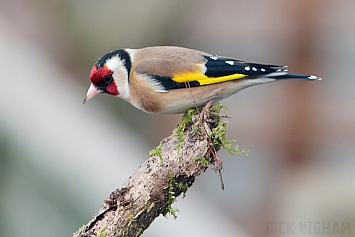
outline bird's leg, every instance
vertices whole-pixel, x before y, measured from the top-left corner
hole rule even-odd
[[[206,113],[213,103],[213,99],[209,101],[208,101],[206,105],[202,108],[201,112],[199,112],[198,116],[198,120],[194,125],[194,131],[197,132],[198,130],[198,126],[202,124],[207,134],[210,135],[211,133],[211,131],[206,123],[206,121],[209,122],[208,120],[209,120],[206,114]]]
[[[195,124],[194,126],[195,132],[200,124],[202,126],[206,133],[211,143],[210,152],[213,158],[214,162],[214,170],[219,173],[219,175],[221,183],[221,189],[224,190],[224,184],[221,170],[223,169],[222,163],[224,163],[219,158],[215,149],[213,146],[210,136],[212,132],[208,124],[209,123],[217,122],[216,121],[208,117],[208,112],[213,103],[213,100],[210,100],[202,109],[198,116],[198,120]]]
[[[202,110],[200,119],[203,120],[203,125],[207,134],[210,135],[212,132],[207,124],[207,122],[212,123],[216,121],[214,120],[209,118],[206,114],[206,113],[213,103],[213,99],[212,99],[206,104]],[[224,190],[224,184],[221,170],[223,169],[222,163],[224,162],[221,160],[220,160],[214,147],[212,145],[211,150],[214,160],[214,168],[213,168],[216,172],[218,171],[221,183],[221,189]]]

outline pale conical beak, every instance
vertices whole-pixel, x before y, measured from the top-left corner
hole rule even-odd
[[[91,84],[89,88],[86,96],[83,102],[84,105],[85,103],[85,102],[89,100],[99,94],[103,93],[103,91],[98,89],[95,85]]]

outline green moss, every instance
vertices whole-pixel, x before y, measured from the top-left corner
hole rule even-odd
[[[164,216],[167,217],[167,213],[168,214],[172,215],[176,220],[177,216],[177,212],[179,212],[179,209],[175,208],[171,206],[170,206],[166,207],[166,208],[163,213]]]
[[[169,183],[168,185],[166,207],[163,212],[163,214],[166,218],[167,214],[168,214],[172,215],[176,220],[177,216],[177,212],[179,212],[179,210],[173,207],[172,208],[172,204],[176,201],[176,193],[178,192],[180,195],[181,191],[185,197],[185,195],[188,188],[186,183],[182,182],[181,182],[174,178],[173,174],[170,170],[169,175]]]
[[[122,236],[123,235],[130,229],[131,225],[134,220],[134,215],[131,213],[129,213],[127,219],[128,221],[126,225],[121,232],[122,232]]]
[[[176,200],[176,198],[174,190],[174,177],[171,171],[169,173],[169,182],[168,186],[167,195],[166,207],[163,212],[163,214],[166,218],[167,214],[171,214],[176,220],[177,216],[176,214],[179,210],[177,209],[172,207],[172,205]]]
[[[107,225],[98,233],[98,237],[106,237],[105,231],[107,227]]]
[[[192,108],[192,109],[187,110],[183,116],[182,117],[178,125],[174,130],[173,133],[176,140],[177,141],[176,146],[178,154],[179,159],[180,157],[180,150],[184,140],[185,132],[184,134],[187,125],[192,122],[192,117],[198,114],[199,113],[199,109]]]
[[[199,157],[192,159],[196,162],[194,163],[201,164],[204,166],[209,166],[211,163],[212,161],[213,160],[204,158]]]
[[[195,123],[199,120],[193,121],[193,118],[198,119],[197,115],[201,112],[203,108],[192,108],[188,110],[187,110],[183,116],[182,117],[177,127],[174,129],[173,133],[176,140],[177,141],[176,146],[178,154],[178,157],[180,157],[180,151],[185,135],[186,126],[191,123]],[[214,118],[215,117],[219,117],[219,115],[223,110],[227,110],[225,106],[219,103],[218,103],[214,105],[206,112],[206,113]],[[200,125],[197,132],[199,132],[201,129]]]
[[[209,135],[211,142],[211,146],[222,147],[228,151],[232,155],[240,153],[247,155],[249,151],[244,148],[240,149],[238,145],[233,146],[234,140],[228,140],[226,137],[226,128],[227,122],[222,120],[227,116],[225,115],[227,108],[223,105],[219,103],[212,106],[208,110],[204,111],[207,117],[206,122],[212,125],[211,133]],[[194,108],[186,111],[182,117],[178,125],[173,131],[174,137],[176,140],[176,147],[179,159],[180,157],[180,150],[183,144],[183,139],[184,141],[186,127],[192,124],[197,124],[199,117],[199,115],[203,108]],[[169,174],[169,183],[167,189],[167,196],[166,207],[162,213],[165,217],[169,214],[177,218],[177,213],[179,210],[171,206],[176,200],[176,193],[180,194],[181,192],[185,194],[188,187],[185,183],[178,180],[173,176],[172,171]],[[205,166],[209,165],[213,162],[213,158],[204,158],[198,157],[193,159],[196,163],[200,163]],[[152,150],[150,154],[159,154],[161,147],[161,143],[158,147]],[[198,132],[205,128],[201,126],[192,128]]]
[[[237,142],[234,140],[229,140],[226,138],[226,134],[227,130],[226,128],[227,122],[222,120],[221,117],[225,116],[226,108],[226,107],[220,104],[215,104],[217,105],[212,106],[210,111],[219,115],[219,118],[215,125],[215,127],[211,129],[211,134],[209,135],[214,145],[220,146],[224,148],[226,150],[232,155],[242,153],[246,155],[248,155],[249,150],[246,150],[244,146],[241,150],[237,144],[234,146],[231,144]]]
[[[249,150],[245,150],[245,148],[239,149],[238,143],[234,146],[231,144],[237,141],[233,140],[228,140],[226,137],[226,122],[224,121],[219,121],[216,127],[212,129],[212,133],[210,135],[212,141],[214,145],[220,146],[224,148],[226,150],[232,155],[242,153],[246,155],[248,155]]]
[[[209,109],[204,112],[208,115],[207,116],[215,125],[211,132],[210,137],[214,145],[220,146],[227,150],[231,155],[242,153],[248,155],[249,150],[247,150],[243,147],[241,150],[238,145],[233,146],[232,144],[236,140],[228,140],[226,137],[226,126],[227,122],[222,120],[225,115],[227,108],[223,105],[219,103],[212,105],[210,109]],[[193,121],[193,117],[198,119],[197,115],[201,112],[203,108],[193,108],[186,111],[182,117],[177,127],[175,128],[173,133],[177,142],[176,145],[179,159],[180,157],[180,150],[184,139],[186,126],[190,123],[195,123],[198,121]],[[203,161],[200,159],[196,158],[196,161],[201,162],[209,162],[207,161]],[[197,129],[201,130],[201,125]]]
[[[160,164],[164,163],[163,162],[163,159],[161,154],[161,150],[163,145],[161,141],[160,143],[157,147],[150,151],[149,150],[149,155],[152,156],[156,155],[158,156],[160,160]]]
[[[140,236],[143,231],[144,231],[145,227],[142,223],[141,225],[140,225],[137,227],[135,232],[133,236],[135,237]]]
[[[121,235],[125,235],[128,231],[130,227],[128,224],[127,226],[125,226],[121,232]]]
[[[209,110],[209,112],[216,113],[218,115],[222,114],[224,116],[227,109],[228,108],[220,103],[217,103],[212,106],[211,107]]]
[[[128,225],[130,225],[133,221],[135,216],[131,213],[129,213],[128,216],[128,221],[129,221]]]

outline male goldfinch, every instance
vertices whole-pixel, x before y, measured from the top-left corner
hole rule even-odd
[[[227,57],[222,57],[191,49],[169,46],[159,46],[139,49],[121,49],[110,52],[99,59],[92,68],[90,75],[91,85],[87,93],[84,103],[98,94],[105,93],[122,98],[141,110],[148,113],[182,113],[190,108],[203,106],[209,101],[217,102],[247,87],[279,80],[297,79],[308,80],[321,80],[321,78],[311,75],[295,74],[287,73],[287,66],[268,65],[258,64]]]

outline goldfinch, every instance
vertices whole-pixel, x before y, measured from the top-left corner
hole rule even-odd
[[[92,68],[90,75],[91,85],[88,90],[84,103],[100,93],[106,93],[120,98],[127,101],[137,108],[148,113],[182,113],[190,108],[204,105],[212,99],[214,103],[232,95],[241,90],[251,86],[281,80],[298,79],[315,81],[322,79],[314,75],[292,74],[287,72],[287,66],[267,65],[248,62],[232,58],[218,56],[196,50],[171,46],[159,46],[139,49],[122,49],[111,51],[99,59]]]

